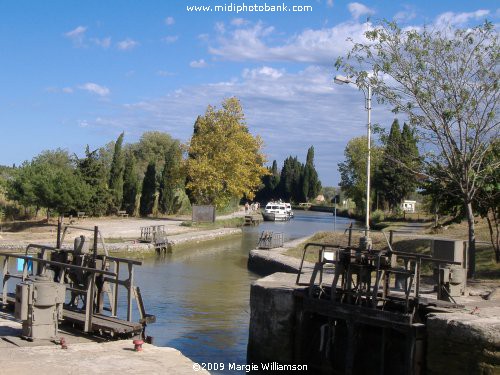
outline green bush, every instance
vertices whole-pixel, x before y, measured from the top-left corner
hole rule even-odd
[[[382,222],[385,218],[385,215],[383,211],[381,210],[375,210],[371,215],[371,221],[375,224]]]

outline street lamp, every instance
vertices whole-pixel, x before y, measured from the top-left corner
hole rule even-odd
[[[365,233],[365,237],[361,241],[360,245],[365,248],[370,249],[372,246],[371,240],[369,236],[370,227],[369,223],[370,211],[370,182],[371,160],[371,98],[372,94],[371,91],[371,87],[369,83],[366,84],[366,92],[364,87],[358,85],[353,81],[347,77],[339,75],[334,77],[334,82],[341,85],[344,84],[349,84],[351,83],[357,85],[358,87],[363,93],[365,97],[365,108],[368,114],[367,123],[368,152],[367,159],[367,173],[366,196],[366,214]]]

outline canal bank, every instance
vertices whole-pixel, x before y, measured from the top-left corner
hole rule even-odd
[[[167,236],[168,246],[170,251],[181,245],[201,243],[200,242],[217,240],[229,236],[238,235],[242,232],[241,228],[217,228],[219,229],[197,230],[169,235]],[[15,239],[6,239],[0,241],[0,252],[18,252],[25,249],[31,243],[36,243],[47,246],[55,246],[55,233],[51,233],[53,238],[48,239],[47,236],[40,238],[40,236],[34,236],[31,240],[29,234],[24,234],[23,238]],[[138,253],[149,252],[155,253],[155,245],[151,243],[143,243],[138,240],[125,240],[121,242],[106,242],[106,249],[111,253],[121,253],[136,252]],[[67,243],[70,244],[77,237],[81,235],[88,235],[88,232],[74,230],[67,238]]]
[[[376,311],[359,306],[346,306],[342,304],[323,306],[319,300],[307,298],[309,288],[297,284],[297,260],[283,255],[284,249],[251,250],[248,267],[262,275],[269,275],[252,283],[250,295],[251,310],[248,349],[248,361],[266,361],[271,358],[281,363],[307,365],[318,373],[383,374],[418,374],[422,373],[437,374],[450,373],[495,374],[500,372],[500,301],[497,290],[498,283],[473,283],[469,285],[464,296],[454,298],[461,308],[451,308],[436,301],[427,302],[418,319],[403,325],[401,319],[384,321]],[[301,280],[310,281],[312,263],[305,267]],[[332,275],[325,275],[325,285],[332,282]],[[292,273],[283,273],[284,269]]]

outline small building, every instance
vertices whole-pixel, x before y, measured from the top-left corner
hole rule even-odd
[[[401,207],[402,211],[409,213],[414,213],[416,210],[416,201],[412,200],[405,200],[401,203]]]
[[[316,203],[317,202],[324,202],[325,200],[325,199],[324,195],[320,194],[315,198]]]

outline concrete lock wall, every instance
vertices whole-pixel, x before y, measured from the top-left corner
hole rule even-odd
[[[496,314],[496,318],[484,318],[470,314],[451,313],[430,315],[427,320],[427,374],[472,374],[491,375],[500,373],[500,308]]]
[[[413,336],[416,340],[415,344],[410,344],[408,334],[392,329],[386,329],[356,323],[356,319],[338,319],[334,321],[335,329],[326,332],[333,336],[328,348],[322,344],[321,334],[323,327],[331,326],[333,321],[323,316],[303,310],[301,299],[294,296],[296,274],[276,273],[254,282],[251,287],[250,302],[251,309],[248,351],[248,363],[268,362],[308,365],[309,369],[318,373],[345,373],[349,371],[354,374],[400,374],[404,373],[449,374],[479,374],[483,375],[500,374],[500,307],[488,308],[480,308],[482,315],[465,312],[429,314],[419,334]],[[355,337],[353,351],[349,354],[349,337]]]
[[[261,362],[278,362],[282,364],[293,364],[294,327],[295,311],[292,285],[294,285],[296,275],[281,273],[277,273],[262,279],[258,280],[252,284],[250,296],[251,315],[250,320],[248,350],[248,361],[250,364],[254,360]]]

